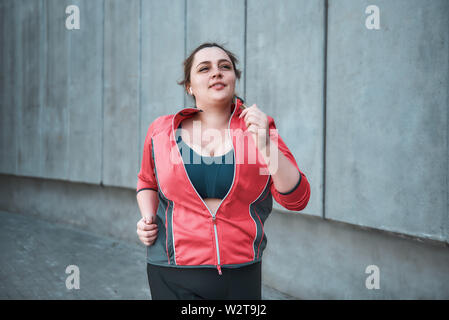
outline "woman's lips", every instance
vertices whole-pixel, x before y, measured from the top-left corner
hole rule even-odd
[[[224,84],[216,84],[210,87],[213,89],[218,90],[222,90],[225,86]]]

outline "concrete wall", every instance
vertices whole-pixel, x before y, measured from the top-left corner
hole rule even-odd
[[[324,49],[324,1],[281,1],[275,4],[271,1],[248,1],[247,14],[247,33],[246,96],[249,103],[255,103],[274,118],[280,134],[296,159],[300,169],[304,171],[311,184],[311,198],[304,213],[319,216],[323,215],[323,123]],[[274,202],[277,209],[284,210],[280,205]]]
[[[302,298],[449,298],[448,280],[449,206],[448,172],[449,72],[449,2],[445,0],[419,1],[368,1],[248,0],[244,1],[158,0],[5,0],[0,3],[1,42],[0,59],[0,180],[2,210],[32,214],[77,225],[97,232],[135,241],[135,224],[139,215],[134,192],[147,126],[158,116],[172,113],[194,103],[176,83],[182,76],[182,61],[189,52],[205,40],[223,43],[238,56],[243,73],[236,90],[250,104],[255,103],[275,120],[280,133],[311,183],[311,200],[302,214],[291,214],[277,204],[267,223],[268,245],[264,260],[264,281],[283,292]],[[365,267],[370,264],[379,265],[383,285],[381,290],[367,290],[364,285]],[[74,3],[80,8],[80,30],[67,30],[65,7]],[[380,10],[380,30],[368,30],[365,25],[368,5],[377,5]]]
[[[330,219],[444,241],[449,241],[448,190],[448,175],[449,35],[449,1],[429,1],[425,6],[422,1],[330,1],[328,20],[327,110],[326,171],[326,195],[325,204],[326,216]],[[364,8],[375,2],[380,9],[381,20],[380,30],[368,30],[363,24]]]
[[[86,0],[81,8],[83,27],[76,32],[69,32],[65,27],[65,7],[74,1],[55,1],[1,1],[0,8],[2,24],[1,73],[1,145],[0,172],[26,176],[84,182],[97,184],[101,183],[102,151],[102,103],[103,83],[102,79],[103,61],[102,45],[103,37],[103,8],[99,2]]]

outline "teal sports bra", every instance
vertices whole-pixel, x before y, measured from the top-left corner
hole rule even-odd
[[[186,171],[191,182],[199,194],[203,199],[208,198],[217,198],[222,199],[225,197],[232,185],[234,173],[234,151],[233,149],[221,156],[215,156],[211,157],[207,156],[202,156],[189,147],[182,139],[180,134],[180,130],[176,130],[176,141],[182,157]],[[180,124],[178,129],[182,128]]]

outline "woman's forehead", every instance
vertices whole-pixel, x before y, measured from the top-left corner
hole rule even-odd
[[[210,61],[212,62],[217,61],[223,59],[230,61],[230,59],[226,52],[221,49],[217,47],[207,47],[209,48],[204,48],[200,50],[195,54],[194,61],[194,65],[196,65],[204,61]]]

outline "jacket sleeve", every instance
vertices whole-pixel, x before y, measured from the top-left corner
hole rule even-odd
[[[144,143],[143,153],[142,157],[141,166],[140,170],[137,176],[137,184],[136,193],[141,191],[150,189],[158,192],[158,186],[155,174],[154,163],[154,158],[152,146],[152,139],[156,120],[149,126],[147,133]]]
[[[310,186],[308,181],[305,175],[301,171],[298,166],[294,157],[282,139],[279,135],[273,118],[269,117],[270,139],[277,141],[278,148],[294,165],[300,173],[300,177],[297,184],[289,191],[285,193],[278,192],[275,187],[272,179],[270,176],[270,190],[273,197],[276,201],[285,208],[289,210],[296,211],[300,211],[304,209],[307,205],[310,197]]]

